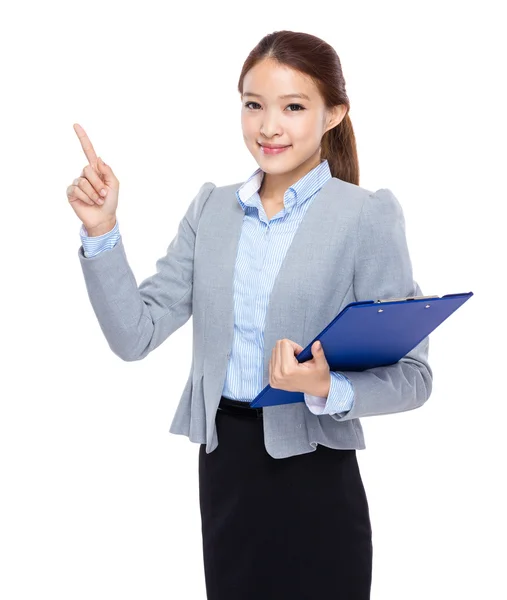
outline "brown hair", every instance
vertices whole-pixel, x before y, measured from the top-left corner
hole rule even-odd
[[[249,54],[243,66],[238,83],[238,93],[243,94],[243,81],[247,72],[259,62],[267,58],[276,60],[279,64],[290,67],[310,77],[317,87],[324,101],[326,108],[330,109],[337,105],[346,105],[348,110],[341,122],[323,135],[321,145],[321,159],[327,159],[332,176],[359,186],[359,168],[354,131],[349,115],[350,103],[345,88],[345,82],[339,57],[333,47],[317,37],[306,33],[283,30],[271,33],[262,38]]]

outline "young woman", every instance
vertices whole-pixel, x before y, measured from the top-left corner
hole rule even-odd
[[[343,73],[336,51],[322,40],[308,34],[281,30],[264,37],[248,56],[239,78],[243,139],[259,167],[247,180],[223,187],[206,181],[192,200],[164,257],[156,261],[157,272],[138,286],[127,260],[116,217],[119,183],[111,168],[98,158],[82,127],[74,125],[89,163],[67,191],[69,201],[82,222],[79,255],[91,303],[112,351],[125,360],[141,360],[193,316],[193,353],[190,373],[169,431],[199,443],[199,481],[205,575],[208,600],[313,599],[367,600],[370,596],[373,546],[368,504],[355,452],[365,447],[360,417],[410,410],[423,405],[431,394],[432,374],[428,361],[428,337],[396,364],[360,372],[330,370],[323,348],[312,345],[313,359],[300,364],[295,356],[351,301],[423,295],[413,278],[401,206],[389,188],[373,192],[359,186],[359,168]],[[255,409],[249,403],[269,383],[272,387],[302,393],[304,401]]]

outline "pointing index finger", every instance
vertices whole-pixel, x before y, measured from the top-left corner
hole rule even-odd
[[[96,168],[97,164],[97,156],[91,142],[83,128],[76,122],[73,126],[76,133],[81,143],[82,148],[87,158],[90,165]]]

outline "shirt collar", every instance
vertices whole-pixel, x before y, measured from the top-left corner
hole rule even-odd
[[[332,176],[327,159],[323,159],[320,163],[286,190],[284,194],[284,207],[289,213],[295,205],[299,205],[317,192]],[[265,174],[260,167],[236,190],[236,197],[243,210],[248,206],[258,206],[259,199],[257,193],[261,186]]]

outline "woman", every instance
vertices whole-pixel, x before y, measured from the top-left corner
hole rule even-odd
[[[410,410],[423,405],[431,393],[432,373],[428,363],[428,338],[395,365],[358,372],[330,371],[323,348],[312,345],[313,359],[300,364],[295,356],[351,301],[423,295],[413,278],[401,206],[388,188],[372,192],[360,187],[356,147],[340,60],[335,51],[318,37],[282,30],[263,38],[246,59],[239,81],[243,138],[259,167],[245,182],[220,187],[205,182],[189,206],[165,255],[157,261],[157,272],[138,286],[128,264],[116,217],[119,183],[111,168],[98,159],[82,127],[75,126],[89,163],[66,193],[82,224],[79,256],[92,306],[112,350],[124,360],[141,360],[193,316],[193,353],[191,369],[170,429],[199,444],[199,485],[207,600],[257,600],[264,598],[367,600],[370,596],[372,568],[372,535],[368,505],[355,451],[365,447],[359,417]],[[249,404],[268,383],[273,387],[301,393],[305,401],[256,409]]]

